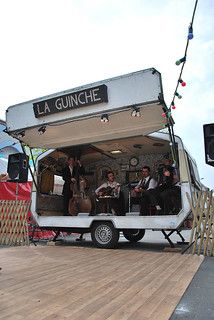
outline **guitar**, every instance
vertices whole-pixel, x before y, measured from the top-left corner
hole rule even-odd
[[[118,194],[118,192],[119,184],[118,186],[113,188],[109,186],[105,188],[105,187],[100,189],[98,193],[98,198],[101,197],[109,197],[116,198]]]

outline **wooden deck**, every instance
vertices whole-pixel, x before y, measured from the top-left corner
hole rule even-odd
[[[71,246],[49,246],[37,247],[32,246],[28,247],[17,247],[0,249],[0,300],[0,320],[50,320],[54,319],[63,320],[102,320],[106,319],[117,320],[126,320],[168,319],[182,296],[204,258],[200,256],[183,255],[179,253],[151,252],[140,250],[109,250]]]

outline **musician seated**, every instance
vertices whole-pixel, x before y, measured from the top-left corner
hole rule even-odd
[[[157,198],[160,205],[164,212],[164,214],[176,214],[180,211],[181,201],[180,185],[179,182],[178,175],[175,169],[171,164],[167,162],[163,167],[162,174],[160,177],[158,182],[158,186],[156,190],[157,192]]]
[[[95,193],[97,197],[98,202],[97,203],[97,213],[105,213],[109,212],[115,215],[123,215],[122,204],[121,194],[120,189],[120,185],[119,183],[115,181],[115,177],[113,172],[109,170],[106,174],[107,181],[100,186],[95,190]]]
[[[134,189],[134,193],[138,199],[138,202],[140,206],[140,215],[150,215],[150,207],[154,207],[155,210],[159,210],[160,208],[157,202],[155,189],[157,185],[157,183],[155,179],[151,177],[150,172],[150,167],[148,166],[143,166],[142,171],[142,178]],[[132,193],[131,203],[131,207],[133,203],[132,201],[134,197]]]

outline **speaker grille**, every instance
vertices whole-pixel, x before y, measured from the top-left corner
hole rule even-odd
[[[8,174],[11,180],[12,179],[18,179],[19,173],[19,162],[18,164],[14,163],[12,167],[11,165],[8,170]]]
[[[7,170],[9,177],[9,181],[12,182],[27,182],[28,178],[28,163],[29,159],[27,155],[19,153],[14,154],[10,155],[9,154],[8,163],[8,170]]]
[[[210,159],[214,161],[214,140],[211,140],[209,144],[208,142],[208,155]]]
[[[205,155],[205,160],[208,165],[214,166],[214,124],[207,124],[203,126],[204,132],[204,137]]]

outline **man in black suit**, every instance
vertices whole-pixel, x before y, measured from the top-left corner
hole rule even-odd
[[[75,160],[75,156],[69,156],[67,160],[67,166],[63,169],[62,173],[62,177],[64,181],[63,192],[62,190],[63,198],[63,207],[64,215],[66,216],[70,214],[68,212],[69,200],[73,197],[72,184],[77,184],[78,187],[79,180],[79,176],[85,174],[85,170],[80,161],[81,160]]]
[[[165,162],[163,166],[161,166],[162,173],[159,178],[158,186],[156,190],[157,191],[157,195],[158,201],[161,207],[164,211],[164,214],[176,214],[180,211],[181,203],[181,198],[180,185],[178,175],[175,168],[171,165],[171,161],[169,159],[165,159]]]

